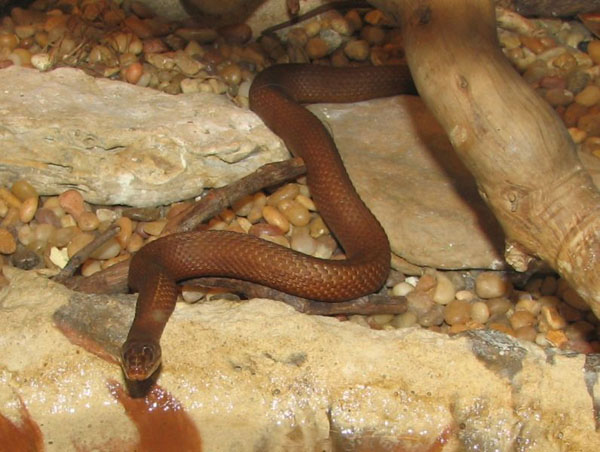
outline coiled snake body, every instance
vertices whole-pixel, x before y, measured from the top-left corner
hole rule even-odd
[[[334,302],[352,299],[375,291],[383,285],[389,272],[390,250],[388,239],[382,227],[358,196],[346,172],[332,138],[318,119],[300,104],[318,102],[352,102],[414,91],[408,68],[401,66],[338,68],[299,64],[271,66],[257,76],[250,89],[250,108],[260,116],[267,126],[280,136],[293,154],[303,158],[307,171],[307,183],[320,213],[346,253],[347,260],[324,260],[305,255],[252,236],[224,231],[202,231],[173,234],[147,244],[132,259],[129,272],[129,286],[139,292],[134,321],[122,350],[122,365],[128,379],[145,380],[159,367],[161,361],[160,338],[175,305],[178,292],[177,281],[198,276],[217,276],[244,279],[275,288],[281,291],[311,299]]]

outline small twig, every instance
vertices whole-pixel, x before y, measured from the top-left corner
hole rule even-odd
[[[291,306],[298,311],[306,314],[331,316],[343,314],[347,315],[356,314],[364,315],[379,314],[401,314],[407,311],[407,302],[405,297],[399,296],[391,296],[384,294],[372,294],[343,302],[325,302],[312,300],[292,295],[261,285],[246,281],[228,278],[206,277],[186,281],[186,286],[197,286],[225,288],[249,298],[263,298],[279,300]]]
[[[251,174],[227,186],[215,189],[205,196],[189,209],[170,219],[162,233],[183,232],[191,230],[204,221],[216,215],[232,203],[246,195],[254,193],[262,189],[283,183],[304,174],[306,170],[302,160],[298,157],[288,160],[264,165]],[[127,291],[127,279],[129,264],[129,259],[87,277],[73,276],[75,269],[64,270],[54,278],[71,289],[89,293],[115,293]],[[67,266],[71,267],[71,260]],[[79,266],[85,258],[78,263]]]
[[[194,229],[203,222],[217,215],[223,210],[245,196],[251,194],[268,187],[280,184],[304,174],[306,169],[301,158],[293,158],[285,161],[266,164],[259,168],[253,173],[238,180],[224,187],[212,189],[190,209],[185,211],[169,220],[164,230],[167,234],[174,232],[186,232]]]
[[[344,0],[340,1],[337,1],[326,3],[307,12],[301,15],[292,17],[292,19],[270,27],[262,31],[263,36],[272,34],[275,32],[306,20],[333,9],[371,8],[373,7],[368,2],[359,0]]]
[[[81,264],[97,249],[111,239],[120,231],[120,227],[115,224],[113,224],[105,231],[98,236],[91,242],[85,246],[70,258],[66,266],[53,278],[55,281],[63,283],[71,277],[72,277]]]

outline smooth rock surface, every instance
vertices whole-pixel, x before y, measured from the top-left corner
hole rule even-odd
[[[76,294],[33,273],[4,267],[11,284],[0,291],[0,424],[14,426],[13,432],[30,432],[49,451],[92,450],[201,450],[213,451],[364,450],[436,450],[452,451],[477,450],[512,451],[527,443],[527,451],[591,451],[600,449],[597,419],[598,369],[591,356],[554,354],[496,333],[482,332],[468,337],[454,338],[418,329],[377,331],[334,319],[299,314],[281,303],[265,300],[233,303],[220,300],[197,306],[179,303],[163,337],[164,366],[155,387],[146,397],[130,398],[118,367],[69,342],[52,321],[56,309],[70,309],[68,303],[86,304],[99,311],[92,337],[112,328],[124,338],[123,328],[133,313],[134,296],[111,297]]]
[[[384,226],[392,245],[392,251],[413,264],[449,269],[470,268],[500,269],[504,266],[503,253],[504,235],[499,225],[479,195],[473,178],[457,157],[444,132],[419,98],[412,96],[399,96],[352,104],[326,104],[310,107],[329,127],[335,139],[348,171],[360,195]]]
[[[287,152],[280,142],[253,113],[233,105],[222,96],[208,94],[170,95],[120,82],[94,78],[76,69],[64,68],[47,73],[16,67],[0,70],[0,113],[2,120],[0,127],[0,186],[24,177],[42,194],[57,194],[68,188],[76,188],[82,192],[87,201],[98,204],[123,204],[137,206],[161,205],[198,195],[207,187],[221,186],[240,178],[266,163],[287,158]]]

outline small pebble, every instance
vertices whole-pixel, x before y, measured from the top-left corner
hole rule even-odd
[[[19,209],[21,205],[21,201],[10,191],[5,188],[1,187],[3,188],[0,188],[0,198],[4,200],[7,204],[10,207],[14,208]]]
[[[437,272],[436,279],[437,283],[433,292],[432,297],[435,302],[442,305],[446,305],[455,299],[456,290],[451,280],[441,272]]]
[[[317,246],[317,242],[309,235],[308,231],[304,228],[295,228],[293,232],[290,240],[290,244],[291,248],[304,254],[311,255],[315,253]]]
[[[85,232],[81,232],[76,235],[73,238],[67,246],[67,250],[69,258],[73,257],[79,251],[94,240],[94,235],[90,233]]]
[[[369,56],[370,52],[370,48],[369,43],[365,40],[361,39],[359,40],[352,40],[347,43],[344,48],[344,52],[346,56],[352,60],[358,61],[362,61],[366,60]]]
[[[288,184],[278,189],[272,194],[267,199],[266,204],[272,206],[278,206],[282,201],[287,200],[292,200],[298,196],[300,192],[300,185],[291,183],[293,184]]]
[[[552,306],[543,306],[541,310],[541,314],[549,326],[553,329],[557,330],[565,328],[567,324],[566,320],[561,316],[556,308]]]
[[[278,227],[283,233],[287,233],[290,228],[289,222],[284,215],[280,212],[274,207],[270,205],[266,205],[262,210],[262,215],[267,223]]]
[[[29,223],[34,217],[36,213],[38,205],[38,196],[33,196],[35,197],[30,197],[24,200],[19,211],[19,220],[23,223]]]
[[[29,198],[37,198],[38,194],[34,187],[28,182],[26,180],[20,179],[13,183],[11,188],[11,192],[21,201],[25,202],[24,201]]]
[[[87,232],[92,231],[97,229],[100,223],[98,218],[94,212],[83,211],[77,218],[77,224],[81,230]]]
[[[407,312],[395,316],[390,323],[396,328],[406,328],[414,326],[417,324],[417,316],[413,312],[407,311]]]
[[[524,310],[519,311],[515,311],[513,315],[509,319],[512,328],[516,330],[523,327],[528,326],[533,326],[536,322],[536,318],[531,312]]]
[[[98,272],[102,270],[101,263],[101,262],[95,259],[88,259],[82,264],[81,271],[82,276],[86,277]]]
[[[17,245],[17,243],[14,236],[5,228],[0,227],[0,254],[11,254],[15,252]]]
[[[392,295],[397,296],[405,296],[407,295],[415,289],[415,287],[408,283],[404,281],[393,286],[392,291]]]
[[[113,237],[94,251],[90,256],[92,258],[102,260],[110,259],[118,256],[121,250],[121,247],[118,241]]]
[[[588,43],[587,50],[587,52],[590,57],[594,63],[595,64],[600,64],[600,40],[593,40]]]
[[[575,96],[574,100],[576,103],[585,107],[590,107],[596,104],[600,101],[600,87],[593,85],[587,85],[580,93]]]
[[[319,37],[314,37],[309,39],[305,47],[306,52],[309,57],[314,60],[322,58],[329,54],[331,50],[327,42],[323,39]]]
[[[85,208],[84,204],[84,200],[81,194],[77,190],[71,189],[66,191],[59,195],[58,199],[60,205],[64,210],[75,218],[78,218],[83,212]]]
[[[508,312],[512,307],[512,303],[508,299],[504,298],[494,298],[486,301],[490,314],[490,316],[495,316],[502,315]]]
[[[477,301],[470,305],[470,316],[473,321],[481,324],[485,324],[489,320],[490,312],[487,304],[481,301]]]
[[[534,326],[524,326],[514,330],[514,336],[519,339],[528,341],[533,342],[535,341],[538,333]]]
[[[310,212],[303,206],[299,203],[293,200],[284,200],[277,204],[278,210],[282,213],[291,224],[295,226],[307,226],[311,218]]]
[[[444,310],[444,320],[450,325],[461,323],[463,324],[470,320],[471,316],[471,307],[469,302],[458,300],[454,300],[447,304]]]
[[[498,273],[494,272],[483,272],[477,276],[475,283],[475,293],[481,298],[488,299],[501,297],[507,294],[510,289],[510,283]]]

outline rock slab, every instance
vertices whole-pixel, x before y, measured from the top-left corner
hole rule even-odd
[[[491,331],[458,338],[417,329],[377,331],[331,318],[303,315],[278,302],[263,300],[240,302],[215,301],[200,305],[179,304],[163,336],[164,364],[155,387],[146,396],[130,397],[119,367],[71,343],[52,322],[57,310],[69,312],[71,302],[96,308],[98,331],[116,329],[123,336],[122,324],[133,315],[134,296],[111,297],[76,294],[33,273],[5,267],[10,284],[0,291],[0,424],[15,426],[13,431],[30,429],[48,451],[93,450],[141,451],[154,438],[170,450],[206,450],[214,451],[363,450],[483,450],[512,451],[527,443],[527,451],[600,451],[597,406],[599,364],[595,365],[592,357],[545,352],[534,344],[526,344]]]
[[[222,96],[204,93],[175,96],[121,82],[94,78],[72,68],[62,68],[44,74],[32,69],[10,67],[0,71],[0,113],[2,119],[0,130],[0,185],[6,185],[19,178],[28,179],[40,194],[53,195],[72,187],[80,190],[89,202],[97,204],[123,204],[137,206],[159,205],[200,195],[205,188],[225,185],[250,173],[266,163],[287,158],[288,154],[282,144],[252,112],[234,105]]]

